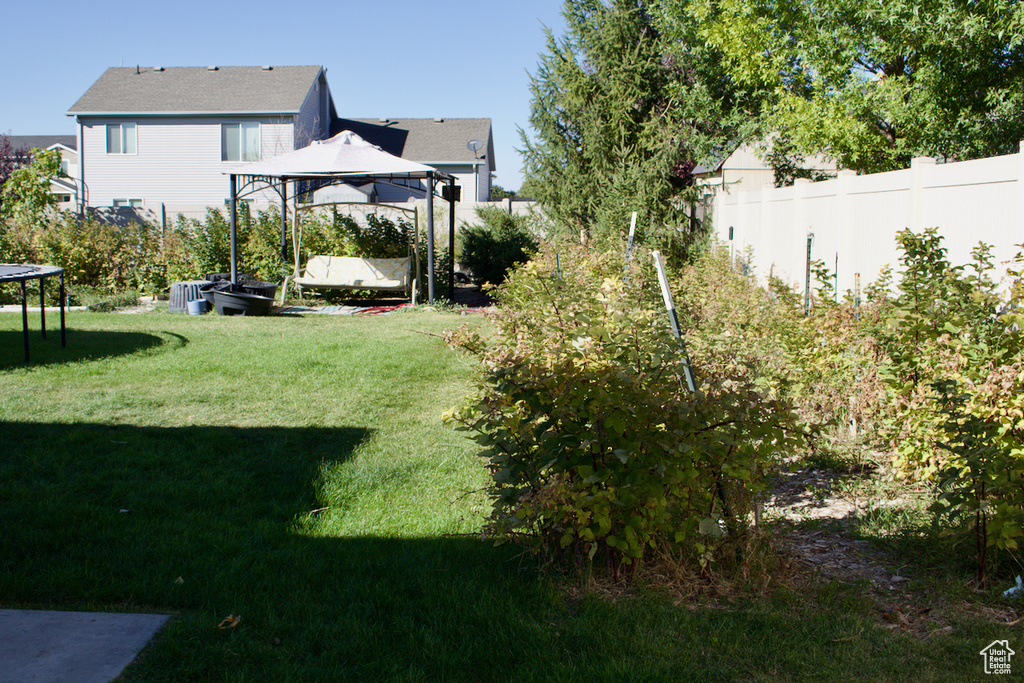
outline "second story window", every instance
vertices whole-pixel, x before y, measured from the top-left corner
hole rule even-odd
[[[256,122],[244,122],[240,123],[222,123],[222,161],[256,161],[260,159],[260,124]]]
[[[137,148],[137,132],[135,123],[120,123],[118,124],[107,124],[106,129],[106,142],[108,154],[136,154]]]

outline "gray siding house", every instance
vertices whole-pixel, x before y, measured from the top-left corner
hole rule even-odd
[[[328,136],[331,120],[336,116],[324,69],[320,66],[211,67],[121,67],[108,69],[67,112],[77,122],[78,177],[85,191],[80,200],[84,206],[129,206],[156,209],[165,204],[218,206],[229,197],[229,178],[224,172],[251,161],[288,152]]]
[[[337,116],[323,66],[212,67],[121,67],[108,69],[67,112],[77,122],[78,184],[86,190],[79,198],[82,207],[128,206],[156,211],[223,205],[229,196],[229,171],[245,163],[298,149],[347,129],[391,153],[456,176],[463,201],[488,201],[495,164],[490,119],[344,119]],[[318,201],[372,201],[399,202],[420,198],[410,192],[379,182],[369,187],[324,189]],[[277,202],[276,194],[255,198],[255,202]]]
[[[490,118],[478,118],[348,119],[342,118],[332,122],[332,135],[345,130],[350,130],[369,142],[396,156],[434,167],[455,177],[457,186],[461,188],[461,202],[490,201],[492,175],[495,171],[494,146]],[[405,201],[414,198],[408,193],[392,187],[382,185],[377,188],[378,201],[396,202]],[[469,147],[470,141],[478,141],[477,150]]]

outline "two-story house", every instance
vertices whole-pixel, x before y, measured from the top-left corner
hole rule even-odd
[[[86,193],[80,199],[84,207],[129,206],[155,209],[163,204],[222,206],[229,194],[229,179],[225,172],[248,162],[294,150],[327,137],[336,114],[323,66],[208,67],[120,67],[108,69],[67,112],[77,122],[78,178]]]
[[[157,212],[223,205],[229,195],[229,172],[245,163],[291,151],[348,129],[392,154],[437,168],[456,177],[463,201],[488,201],[495,164],[490,119],[339,119],[326,81],[326,70],[319,66],[210,67],[121,67],[108,69],[66,113],[78,122],[78,183],[85,188],[81,207],[132,206]],[[403,202],[420,197],[382,182],[368,186],[328,188],[318,193],[318,201],[366,201]]]

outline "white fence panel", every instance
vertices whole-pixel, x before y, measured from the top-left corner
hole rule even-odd
[[[1024,141],[1019,154],[941,165],[928,158],[913,159],[911,169],[861,176],[849,171],[840,172],[837,178],[817,183],[799,179],[793,187],[719,194],[714,201],[714,232],[739,256],[752,249],[752,268],[764,280],[772,273],[802,291],[806,275],[807,238],[813,234],[811,256],[838,274],[839,291],[852,290],[858,273],[863,287],[876,279],[884,265],[898,266],[895,234],[906,227],[918,232],[936,226],[953,265],[965,264],[980,240],[992,246],[997,266],[996,279],[1005,275],[1005,264],[1017,254],[1024,239]]]

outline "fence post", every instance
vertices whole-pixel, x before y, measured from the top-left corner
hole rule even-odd
[[[915,234],[919,234],[926,226],[924,226],[924,177],[930,167],[935,166],[935,159],[927,157],[916,157],[911,160],[910,179],[910,228]]]
[[[1016,203],[1016,229],[1014,233],[1019,236],[1024,235],[1024,140],[1019,143]]]
[[[806,278],[805,297],[805,315],[809,313],[810,303],[810,267],[811,247],[810,240],[813,236],[813,231],[820,226],[812,225],[808,217],[806,196],[812,181],[806,178],[797,178],[792,188],[793,205],[792,212],[792,222],[793,228],[792,243],[796,248],[792,252],[792,263],[787,265],[786,269],[792,282],[796,282],[800,266],[804,266]],[[801,247],[803,238],[808,239],[806,256],[806,260],[802,265],[800,261]]]
[[[851,289],[854,285],[850,280],[850,272],[862,269],[861,250],[873,246],[863,244],[863,239],[858,240],[854,227],[856,223],[852,208],[852,203],[849,197],[851,186],[857,176],[856,172],[851,170],[842,170],[837,173],[836,182],[836,194],[833,218],[837,249],[843,256],[844,277],[840,279],[837,265],[837,294],[838,296],[841,280],[846,289]]]

